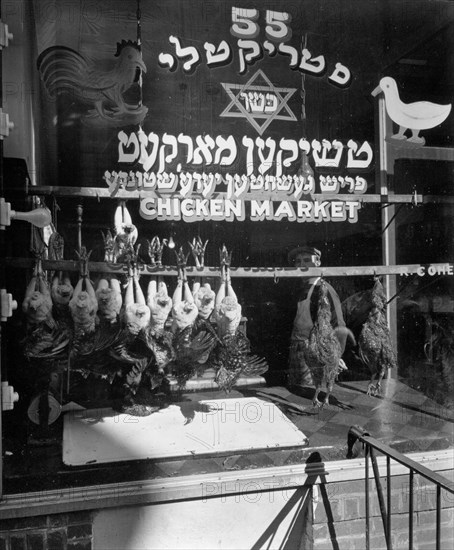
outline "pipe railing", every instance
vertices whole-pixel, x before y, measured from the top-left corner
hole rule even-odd
[[[435,546],[436,550],[441,550],[441,489],[454,495],[454,486],[448,479],[416,462],[369,435],[365,429],[359,426],[352,426],[348,433],[348,451],[347,458],[353,458],[353,446],[359,441],[365,448],[365,491],[366,539],[365,544],[366,550],[370,548],[370,462],[371,462],[386,542],[388,550],[392,550],[391,527],[392,520],[391,507],[391,459],[408,468],[409,472],[409,539],[408,550],[414,550],[414,524],[413,520],[414,504],[414,477],[415,473],[423,477],[435,485],[436,489],[436,529]],[[386,457],[386,475],[387,497],[385,502],[376,455],[376,451],[380,453]]]

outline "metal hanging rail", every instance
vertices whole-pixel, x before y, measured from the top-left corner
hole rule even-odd
[[[348,451],[347,458],[352,458],[353,447],[359,440],[365,447],[365,493],[366,499],[365,503],[366,521],[366,550],[370,549],[370,505],[369,460],[371,461],[383,525],[386,542],[388,550],[392,550],[391,529],[391,459],[408,468],[409,472],[409,542],[408,549],[413,550],[414,530],[413,518],[414,504],[413,500],[414,494],[414,473],[418,474],[433,483],[436,487],[436,550],[441,550],[441,489],[454,495],[454,486],[448,479],[414,461],[371,436],[361,426],[352,426],[348,433]],[[385,502],[375,450],[386,457],[386,504]]]
[[[282,278],[315,277],[379,276],[388,275],[410,275],[415,274],[421,276],[454,275],[454,263],[448,263],[420,264],[412,264],[385,266],[381,265],[369,266],[352,266],[312,268],[278,267],[231,267],[231,276],[237,278],[273,278],[275,282]],[[127,273],[129,266],[125,263],[113,263],[89,261],[88,268],[90,272],[107,273]],[[42,265],[45,270],[66,271],[80,271],[80,262],[75,260],[43,260]],[[140,274],[154,276],[174,276],[178,273],[176,266],[153,267],[139,261],[137,267]],[[186,271],[189,276],[202,277],[218,277],[220,273],[220,267],[203,267],[187,266]],[[18,268],[33,268],[36,260],[29,258],[6,257],[4,262],[7,266]]]

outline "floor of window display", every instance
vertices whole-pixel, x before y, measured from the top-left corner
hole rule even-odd
[[[64,413],[54,424],[55,442],[46,445],[14,444],[4,440],[5,492],[9,493],[142,479],[148,479],[263,467],[280,466],[303,463],[317,452],[322,461],[343,460],[347,454],[347,433],[352,424],[362,426],[369,434],[403,453],[433,451],[454,447],[454,410],[437,403],[401,381],[391,378],[382,382],[381,396],[367,396],[368,381],[338,382],[330,398],[330,407],[319,409],[313,407],[314,388],[300,386],[290,389],[280,386],[239,387],[227,395],[221,391],[184,393],[182,402],[170,405],[174,409],[197,411],[200,404],[209,401],[221,401],[225,404],[226,415],[235,426],[238,438],[231,432],[226,445],[207,447],[200,453],[180,448],[169,454],[165,452],[146,454],[148,459],[126,458],[121,454],[117,462],[98,461],[104,447],[99,438],[88,454],[80,454],[81,448],[73,448],[72,460],[64,457]],[[236,410],[235,402],[254,403],[254,408]],[[290,435],[279,433],[283,418],[287,428],[291,426]],[[166,439],[172,441],[171,427],[167,426]],[[195,421],[193,416],[182,423],[189,426]],[[175,432],[175,438],[181,437],[181,425]],[[204,438],[195,431],[193,441]],[[129,423],[132,432],[140,423]],[[123,434],[129,429],[127,423],[121,427]],[[115,453],[111,443],[110,453]],[[241,440],[240,431],[246,436]]]

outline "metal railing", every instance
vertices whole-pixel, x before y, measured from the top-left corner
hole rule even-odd
[[[414,532],[413,514],[414,510],[414,474],[418,474],[433,483],[436,488],[436,550],[441,550],[441,493],[442,489],[454,495],[454,488],[453,483],[443,476],[421,465],[369,435],[365,429],[359,426],[352,426],[348,433],[348,451],[347,458],[353,458],[353,447],[358,440],[365,448],[365,505],[366,527],[366,550],[370,550],[370,506],[369,459],[372,466],[377,494],[383,525],[386,542],[388,550],[392,550],[391,529],[391,459],[408,468],[409,472],[409,540],[408,549],[413,550]],[[380,477],[379,468],[375,451],[377,451],[386,457],[386,503]]]

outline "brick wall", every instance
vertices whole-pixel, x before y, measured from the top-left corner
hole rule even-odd
[[[26,518],[3,520],[0,524],[0,550],[92,550],[92,512],[75,512],[75,513],[35,516]]]
[[[347,550],[354,549],[365,550],[365,480],[325,483],[314,488],[314,508],[312,530],[306,534],[314,544],[305,543],[305,547],[315,550]],[[76,512],[72,513],[6,520],[0,523],[0,550],[91,550],[96,547],[93,538],[95,512]],[[435,549],[436,523],[436,491],[434,485],[420,476],[414,475],[414,550],[431,550]],[[391,534],[393,549],[408,549],[409,481],[408,475],[392,476]],[[370,534],[371,550],[386,549],[383,525],[374,480],[371,475],[370,484]],[[454,547],[454,495],[441,491],[441,546],[442,550]],[[140,529],[140,520],[149,530],[149,524],[139,508],[128,511],[137,518],[130,520],[135,530]],[[185,502],[174,506],[186,507],[188,516],[197,508],[197,502]],[[154,518],[161,507],[145,507]],[[442,474],[453,482],[454,471],[443,471]],[[386,478],[381,478],[382,485],[386,503]],[[162,505],[164,515],[168,516],[168,509],[171,504]],[[127,521],[124,512],[120,510],[121,521]],[[201,531],[205,530],[206,524],[201,523]],[[185,516],[179,515],[178,523]],[[109,533],[115,529],[108,526]],[[231,548],[226,542],[223,547]],[[235,512],[238,506],[235,500]],[[260,504],[262,513],[264,504]]]
[[[364,549],[366,524],[365,519],[365,480],[331,483],[320,488],[314,513],[313,535],[314,539],[314,550],[325,550]],[[413,538],[415,550],[431,550],[435,549],[436,523],[436,492],[435,485],[415,474],[413,492]],[[391,525],[392,544],[394,549],[408,549],[409,523],[409,475],[392,476],[391,489],[391,510],[392,514]],[[386,543],[375,483],[372,475],[370,482],[370,537],[371,549],[386,549]],[[454,548],[454,495],[442,490],[441,495],[442,512],[441,517],[441,549]],[[386,504],[386,478],[382,478],[381,481]],[[441,473],[452,481],[453,471]]]

